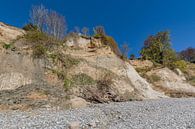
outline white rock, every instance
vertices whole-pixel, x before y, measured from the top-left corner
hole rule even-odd
[[[70,123],[68,128],[71,129],[80,129],[80,122],[72,122]]]

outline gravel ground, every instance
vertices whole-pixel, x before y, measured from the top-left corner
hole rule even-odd
[[[195,129],[195,99],[191,98],[192,99],[172,99],[152,100],[133,102],[116,103],[95,105],[94,106],[82,109],[71,110],[65,111],[66,110],[48,109],[42,109],[30,111],[20,111],[0,112],[0,128],[5,129],[51,129],[66,129],[71,124],[80,122],[80,128],[88,129],[92,128],[101,129]]]

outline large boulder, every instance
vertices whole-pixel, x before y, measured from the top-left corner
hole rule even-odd
[[[79,108],[83,108],[88,106],[89,104],[86,100],[79,97],[73,96],[75,97],[73,97],[69,100],[68,101],[68,105],[71,106],[69,107],[74,109]]]

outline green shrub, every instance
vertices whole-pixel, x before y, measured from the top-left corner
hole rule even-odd
[[[66,55],[64,59],[65,59],[64,64],[63,62],[64,67],[68,69],[75,65],[79,64],[80,60],[79,62],[79,59],[72,58],[70,55]]]
[[[188,79],[190,80],[188,80],[191,85],[195,86],[195,76],[193,76]]]
[[[47,52],[48,51],[53,52],[53,51],[56,45],[57,46],[62,45],[62,41],[56,39],[52,37],[47,35],[47,34],[42,32],[38,30],[33,30],[35,31],[28,31],[26,35],[23,37],[25,38],[27,43],[32,47],[33,51],[33,56],[37,58],[43,57]]]
[[[135,68],[135,69],[139,74],[144,75],[145,74],[153,68],[147,67],[144,68]]]
[[[98,86],[103,87],[101,86],[105,87],[109,86],[114,82],[112,80],[114,77],[113,73],[107,73],[103,76],[102,77],[102,78],[97,81]]]
[[[43,40],[45,40],[47,38],[46,34],[45,34],[40,31],[28,31],[30,32],[26,32],[28,33],[24,36],[27,41],[32,42],[37,42]]]
[[[180,61],[176,61],[171,64],[171,68],[174,69],[174,68],[178,68],[182,71],[185,71],[187,68],[187,63],[183,60],[178,60]]]
[[[92,37],[96,38],[101,39],[103,44],[110,46],[110,47],[115,54],[120,57],[122,55],[119,48],[117,43],[114,39],[113,37],[107,35],[103,26],[98,26],[94,28],[94,36]]]
[[[52,59],[54,61],[52,62],[58,63],[56,62],[61,62],[63,64],[64,68],[68,69],[75,65],[76,65],[81,61],[78,59],[76,59],[69,55],[64,55],[60,53],[51,53],[53,54],[48,54],[48,57]]]
[[[38,27],[37,26],[30,23],[30,24],[25,25],[23,28],[23,30],[28,31],[38,31]]]
[[[44,41],[49,41],[47,40],[51,39],[48,35],[40,31],[36,30],[37,31],[31,31],[27,32],[27,33],[24,37],[28,42],[32,43],[36,43]]]
[[[79,73],[81,74],[74,75],[72,79],[75,85],[90,85],[95,84],[95,80],[92,80],[94,79],[89,76],[83,73]]]
[[[89,76],[83,73],[79,73],[81,74],[74,75],[72,78],[68,79],[66,76],[64,79],[64,86],[65,90],[69,90],[71,87],[75,86],[79,86],[92,85],[96,83],[96,81],[94,80]]]
[[[71,88],[73,83],[70,79],[66,78],[64,80],[64,87],[66,91],[70,89]]]
[[[59,79],[64,80],[65,80],[67,75],[66,76],[66,72],[62,70],[50,69],[48,70],[50,70],[55,74],[57,75]]]
[[[60,67],[63,66],[61,70],[50,69],[53,73],[57,74],[58,78],[62,80],[64,80],[66,77],[67,70],[74,66],[75,65],[76,65],[81,61],[78,59],[76,59],[72,57],[69,55],[65,55],[58,53],[54,53],[50,54],[47,54],[47,57],[52,59],[53,63],[57,65],[60,65]]]
[[[63,65],[65,69],[68,69],[75,65],[79,64],[80,60],[78,59],[76,59],[72,57],[69,55],[65,55],[59,53],[55,54],[54,54],[50,57],[54,60],[60,61]]]
[[[94,34],[94,36],[92,37],[99,39],[97,38],[102,38],[103,36],[99,34]]]
[[[47,50],[43,45],[39,44],[33,47],[33,57],[36,58],[40,58],[45,56],[47,51]]]
[[[61,45],[63,44],[62,40],[59,40],[54,37],[50,36],[47,34],[38,30],[33,30],[35,31],[28,31],[27,34],[25,34],[24,38],[28,41],[26,42],[33,44],[31,45],[41,44],[48,48],[50,48],[55,45]]]
[[[3,48],[7,49],[11,49],[12,48],[12,44],[8,44],[4,43]]]
[[[102,38],[102,42],[106,45],[110,46],[112,50],[117,56],[121,56],[121,53],[117,43],[114,39],[113,37],[109,36],[103,36]]]
[[[161,78],[157,75],[153,74],[149,76],[145,75],[147,76],[145,76],[147,80],[151,83],[157,82],[161,80]]]
[[[123,55],[118,56],[120,57],[120,59],[124,60],[128,60],[127,56]]]

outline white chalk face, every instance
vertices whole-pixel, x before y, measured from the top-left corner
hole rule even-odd
[[[32,80],[28,78],[27,78],[21,73],[6,73],[4,74],[0,74],[0,91],[3,90],[12,90],[16,89],[21,86],[31,84],[32,82]]]
[[[70,47],[75,47],[76,46],[81,48],[85,48],[86,47],[90,44],[91,40],[90,39],[86,39],[79,36],[80,37],[75,38],[71,38],[68,40],[67,40],[65,44]]]
[[[25,31],[21,29],[7,25],[1,22],[0,23],[0,42],[9,43],[13,40],[17,38],[19,36],[23,36],[21,35],[25,34]]]

